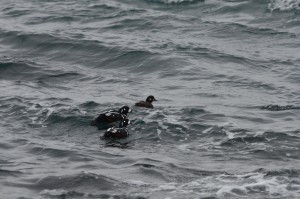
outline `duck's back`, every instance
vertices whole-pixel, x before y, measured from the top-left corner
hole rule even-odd
[[[119,128],[114,127],[107,129],[107,131],[105,132],[103,137],[108,138],[120,139],[123,138],[127,137],[129,134],[127,128],[123,127],[125,128]]]
[[[126,115],[115,112],[107,112],[109,113],[105,113],[104,116],[105,119],[107,123],[111,123],[113,122],[120,121],[127,118],[127,116]]]
[[[93,120],[91,124],[94,126],[97,126],[97,124],[106,123],[111,123],[115,122],[120,121],[127,118],[127,116],[123,114],[121,114],[117,112],[108,112],[100,114],[97,118]]]
[[[153,105],[151,103],[143,101],[142,101],[135,103],[135,106],[149,108],[153,108]]]

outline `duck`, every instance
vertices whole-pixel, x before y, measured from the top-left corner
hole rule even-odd
[[[110,123],[121,121],[128,118],[127,114],[131,112],[131,109],[127,106],[122,106],[118,111],[110,110],[103,113],[100,113],[98,117],[97,117],[92,121],[91,122],[91,126],[97,126],[99,129],[101,125],[111,124]]]
[[[123,119],[119,124],[119,127],[114,126],[110,128],[109,127],[101,138],[102,139],[108,138],[113,139],[119,139],[126,138],[129,134],[127,126],[130,124],[130,120],[126,118],[127,119]]]
[[[147,101],[140,101],[136,103],[135,102],[135,106],[147,108],[153,108],[152,102],[155,101],[157,101],[153,95],[151,95],[147,97],[146,100]]]

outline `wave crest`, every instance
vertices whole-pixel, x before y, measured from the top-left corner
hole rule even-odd
[[[176,4],[191,3],[202,2],[205,0],[147,0],[147,1],[160,3],[169,4]]]
[[[280,106],[282,105],[277,105],[269,104],[271,105],[262,106],[261,109],[271,111],[283,111],[287,110],[300,109],[300,107],[298,106],[290,105]]]
[[[300,10],[300,0],[271,0],[268,6],[268,8],[272,11],[278,10],[281,11],[299,10]]]

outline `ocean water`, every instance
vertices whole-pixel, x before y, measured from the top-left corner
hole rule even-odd
[[[257,199],[300,199],[300,17],[300,0],[87,0],[83,1],[67,0],[0,0],[0,199],[167,199],[238,199],[242,198]],[[119,140],[99,140],[104,131],[89,125],[90,121],[102,111],[119,108],[124,105],[130,105],[134,111],[128,115],[132,123],[129,127],[130,137]],[[154,95],[157,99],[152,110],[134,107],[134,103],[144,99],[149,95]]]

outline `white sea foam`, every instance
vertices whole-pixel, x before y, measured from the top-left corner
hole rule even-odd
[[[60,189],[55,189],[49,190],[51,189],[44,189],[46,190],[42,190],[40,193],[40,195],[56,196],[60,196],[60,195],[68,193],[67,192],[67,191]]]
[[[154,1],[168,4],[177,3],[183,3],[194,2],[197,0],[152,0],[152,1],[156,2]]]
[[[212,127],[210,127],[201,132],[204,134],[208,133],[209,132],[214,128]]]
[[[228,138],[229,139],[233,139],[235,134],[229,131],[225,130],[224,130]]]
[[[235,175],[221,174],[218,176],[210,176],[188,182],[184,183],[177,183],[173,182],[169,183],[153,184],[148,184],[149,188],[153,191],[167,191],[174,194],[186,194],[193,190],[193,194],[201,196],[201,195],[205,196],[209,195],[218,197],[223,198],[237,197],[241,198],[246,197],[246,198],[260,196],[278,196],[294,198],[300,197],[300,186],[296,185],[291,185],[289,177],[267,176],[263,173],[257,172],[252,172],[250,173]]]
[[[271,0],[271,1],[268,6],[271,11],[278,10],[283,11],[296,10],[300,10],[300,0]]]
[[[191,150],[189,149],[190,145],[188,144],[180,144],[182,145],[178,145],[178,149],[185,152],[189,152]]]

